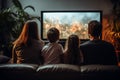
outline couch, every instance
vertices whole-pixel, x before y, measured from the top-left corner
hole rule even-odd
[[[100,64],[96,65],[83,65],[79,66],[77,65],[61,64],[54,64],[44,65],[28,64],[1,64],[0,67],[0,80],[120,80],[120,67],[115,65],[98,65]]]

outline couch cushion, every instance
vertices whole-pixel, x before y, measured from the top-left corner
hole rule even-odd
[[[1,65],[0,66],[0,74],[3,80],[34,80],[35,75],[34,77],[34,75],[36,71],[36,69],[38,66],[39,65],[29,64],[3,64]]]
[[[56,80],[60,79],[58,80],[67,80],[67,79],[71,80],[76,79],[74,80],[79,80],[80,78],[80,71],[79,73],[80,69],[78,66],[66,64],[53,64],[49,65],[39,66],[37,70],[38,79],[48,80],[52,80],[52,79]]]
[[[81,79],[88,80],[120,80],[120,68],[118,66],[114,65],[83,65],[85,66],[81,66]]]
[[[78,66],[66,64],[50,64],[52,65],[47,65],[39,66],[37,70],[37,72],[79,72],[80,68]]]

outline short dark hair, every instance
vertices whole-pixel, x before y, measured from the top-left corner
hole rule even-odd
[[[59,36],[60,34],[58,29],[54,27],[53,27],[49,29],[47,33],[47,37],[50,42],[53,43],[51,42],[56,42],[59,38]]]
[[[89,34],[94,37],[99,37],[101,35],[102,31],[102,24],[96,20],[93,20],[89,22],[88,25],[88,34]]]

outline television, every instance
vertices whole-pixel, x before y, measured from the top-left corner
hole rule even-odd
[[[94,20],[96,20],[102,22],[101,19],[102,21],[102,11],[96,10],[92,11],[94,10],[89,10],[85,11],[86,10],[82,11],[41,11],[41,39],[43,40],[47,40],[47,31],[52,27],[56,27],[60,32],[60,41],[63,41],[67,39],[69,35],[74,34],[78,35],[81,41],[82,40],[89,40],[88,31],[88,25],[89,21]]]

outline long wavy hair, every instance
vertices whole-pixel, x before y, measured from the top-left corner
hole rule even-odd
[[[79,64],[81,59],[80,58],[80,51],[79,47],[80,41],[78,36],[73,34],[69,36],[67,42],[66,40],[65,51],[68,58],[68,63],[71,64]]]
[[[33,39],[37,40],[41,40],[40,39],[38,32],[38,27],[37,23],[33,20],[28,20],[24,25],[22,31],[17,40],[13,42],[13,44],[26,45],[27,46],[32,45],[31,39],[32,40]]]

